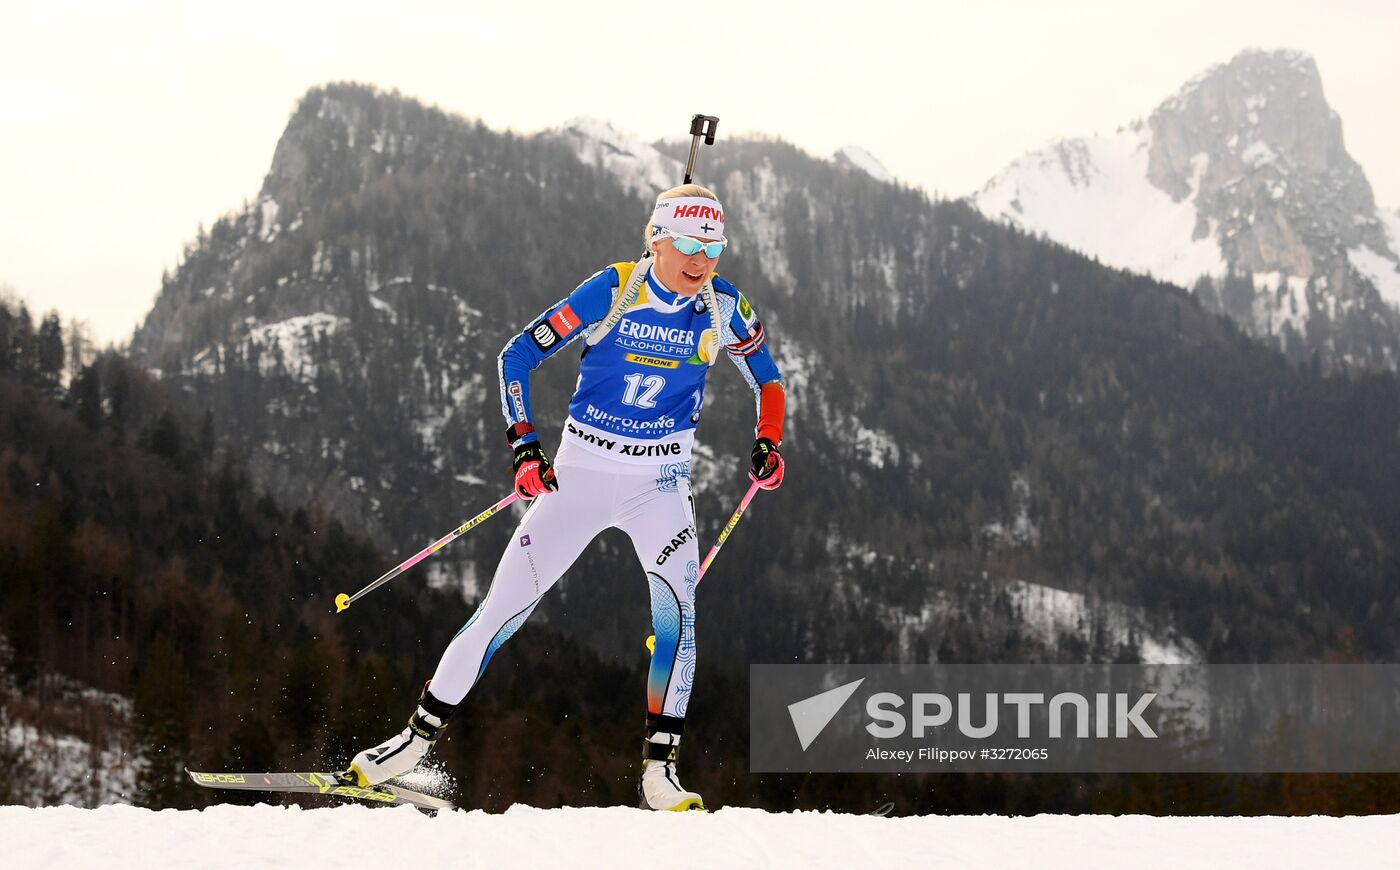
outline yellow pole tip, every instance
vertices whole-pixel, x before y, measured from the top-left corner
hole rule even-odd
[[[342,612],[350,607],[350,596],[345,593],[341,593],[336,596],[335,603],[337,612]]]

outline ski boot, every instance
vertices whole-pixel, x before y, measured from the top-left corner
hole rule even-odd
[[[677,748],[681,737],[680,732],[683,721],[672,717],[656,717],[648,716],[648,737],[644,742],[643,765],[639,787],[640,809],[667,811],[707,811],[699,794],[683,789],[679,782],[676,767]]]
[[[344,776],[361,787],[373,786],[408,773],[429,753],[456,706],[441,701],[433,696],[426,684],[417,707],[406,728],[399,734],[373,748],[362,751],[355,756]]]

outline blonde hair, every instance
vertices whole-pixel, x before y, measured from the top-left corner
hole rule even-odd
[[[710,189],[697,184],[691,183],[674,187],[659,194],[657,198],[657,203],[662,200],[685,197],[696,197],[708,199],[719,203],[718,197]],[[649,218],[644,230],[644,242],[646,249],[650,250],[654,225]]]

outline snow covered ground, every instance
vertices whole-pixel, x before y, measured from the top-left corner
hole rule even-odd
[[[991,867],[1038,868],[1131,867],[1135,868],[1348,867],[1400,867],[1400,817],[1304,818],[1178,818],[1081,816],[885,818],[810,812],[774,814],[752,809],[724,809],[708,814],[664,814],[618,807],[539,810],[519,805],[502,814],[456,811],[431,818],[410,808],[384,809],[356,806],[317,809],[218,806],[201,811],[151,811],[123,805],[97,809],[0,807],[0,841],[5,844],[5,867],[54,869],[79,866],[115,868],[204,867],[214,868],[347,866],[611,868],[704,867]]]
[[[1170,629],[1163,631],[1151,624],[1145,609],[1111,601],[1091,603],[1084,594],[1020,580],[1011,580],[1006,588],[1013,604],[1023,615],[1026,625],[1037,640],[1052,648],[1062,636],[1079,637],[1092,644],[1097,630],[1102,632],[1111,643],[1118,646],[1136,641],[1139,658],[1143,664],[1201,664],[1206,659],[1195,642]]]
[[[132,701],[122,695],[101,691],[71,678],[50,672],[41,673],[27,683],[22,693],[8,668],[13,652],[5,637],[0,634],[0,760],[0,795],[6,800],[31,806],[60,805],[97,806],[130,800],[137,790],[137,779],[146,764],[137,736]]]

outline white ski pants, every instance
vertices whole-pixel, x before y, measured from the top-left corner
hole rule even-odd
[[[564,440],[554,462],[560,489],[534,499],[505,550],[484,601],[445,650],[430,684],[433,696],[449,704],[458,704],[480,678],[493,654],[519,629],[541,599],[599,533],[612,526],[628,533],[649,582],[655,642],[647,686],[648,713],[680,718],[685,716],[695,670],[694,596],[699,560],[690,489],[689,463],[631,464],[610,459]]]

